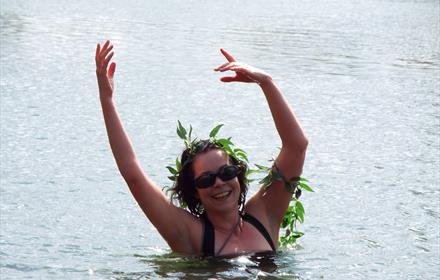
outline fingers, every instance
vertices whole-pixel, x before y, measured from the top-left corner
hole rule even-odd
[[[220,66],[213,70],[223,72],[230,70],[230,68],[235,66],[236,64],[236,62],[230,62],[226,63]]]
[[[235,58],[228,52],[225,49],[221,48],[220,50],[221,52],[225,57],[228,61],[228,62],[214,69],[214,71],[219,71],[223,72],[228,70],[226,68],[236,62]]]
[[[107,48],[110,44],[110,40],[107,40],[103,46],[102,49],[102,51],[106,50]]]
[[[105,69],[107,69],[108,64],[114,54],[114,52],[111,52],[104,61],[103,65],[101,66]]]
[[[111,45],[109,40],[107,40],[101,49],[101,47],[99,43],[98,42],[95,55],[95,59],[97,63],[102,61],[113,48],[113,45]]]
[[[95,61],[98,66],[98,59],[100,51],[100,44],[98,43],[96,48],[95,57]]]
[[[113,48],[113,46],[108,39],[102,47],[98,42],[95,55],[96,68],[98,74],[107,74],[107,68],[110,61],[114,54],[114,52],[111,52]],[[114,74],[115,64],[113,67],[113,72],[112,76]],[[114,64],[112,63],[111,67]]]
[[[97,62],[97,63],[101,61],[105,56],[108,52],[107,51],[111,41],[107,40],[102,47],[101,47],[99,43],[97,46],[95,58]],[[111,50],[110,48],[109,52]],[[111,47],[112,49],[112,46]]]
[[[223,64],[223,65],[216,68],[215,71],[223,72],[228,71],[234,71],[238,72],[242,71],[246,71],[245,68],[246,70],[245,66],[236,62],[230,62]]]
[[[106,57],[109,52],[113,49],[113,45],[109,45],[111,46],[108,46],[108,48],[103,48],[103,49],[100,54],[100,58],[102,59]]]
[[[233,82],[238,80],[238,77],[236,76],[228,76],[220,78],[220,81],[225,82]]]
[[[225,63],[223,65],[219,66],[218,67],[213,70],[215,71],[220,71],[220,69],[225,67],[229,64],[231,63],[229,62]]]
[[[246,68],[242,67],[244,66],[235,65],[234,66],[228,67],[228,69],[224,71],[231,70],[229,71],[233,71],[243,73],[247,72]]]
[[[234,57],[228,52],[225,49],[221,48],[220,50],[221,52],[229,62],[234,62],[236,61]]]
[[[113,78],[115,71],[116,67],[116,63],[114,62],[113,61],[110,65],[108,72],[108,74],[109,78]]]

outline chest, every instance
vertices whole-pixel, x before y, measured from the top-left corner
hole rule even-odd
[[[260,231],[251,224],[247,222],[243,222],[242,227],[235,232],[226,243],[220,254],[221,255],[232,255],[268,251],[272,251],[271,247]],[[223,245],[226,240],[228,236],[216,231],[215,234],[215,252],[217,253]]]

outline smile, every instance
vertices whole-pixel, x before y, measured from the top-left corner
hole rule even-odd
[[[233,192],[231,191],[225,191],[223,192],[222,192],[212,196],[215,199],[220,199],[224,198],[228,196]]]

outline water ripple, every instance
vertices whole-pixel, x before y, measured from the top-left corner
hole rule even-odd
[[[178,278],[271,279],[434,279],[438,274],[439,169],[438,28],[438,3],[434,1],[271,1],[237,1],[232,5],[215,5],[210,1],[140,1],[132,3],[110,0],[105,4],[83,0],[62,3],[55,1],[0,1],[0,57],[1,187],[0,251],[3,278],[55,278],[174,279]],[[169,254],[167,244],[142,214],[119,175],[109,148],[100,110],[93,64],[93,52],[96,42],[110,37],[115,44],[118,67],[116,79],[116,102],[145,170],[161,185],[166,185],[166,171],[163,167],[174,160],[181,147],[174,130],[177,118],[191,124],[203,135],[214,122],[228,123],[228,133],[249,149],[253,162],[265,163],[277,151],[278,137],[264,99],[253,86],[221,84],[211,69],[225,59],[217,54],[219,47],[229,48],[240,59],[269,71],[279,83],[302,122],[310,140],[304,175],[312,178],[316,193],[304,197],[306,223],[300,226],[306,233],[297,248],[281,250],[274,258],[253,258],[249,256],[211,263]]]

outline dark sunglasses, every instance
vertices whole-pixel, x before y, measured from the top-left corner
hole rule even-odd
[[[227,165],[222,167],[221,167],[219,171],[216,173],[209,173],[203,174],[196,178],[195,181],[195,186],[198,188],[207,188],[213,186],[217,177],[218,177],[223,181],[227,181],[232,179],[236,177],[241,171],[240,167],[235,165]]]

